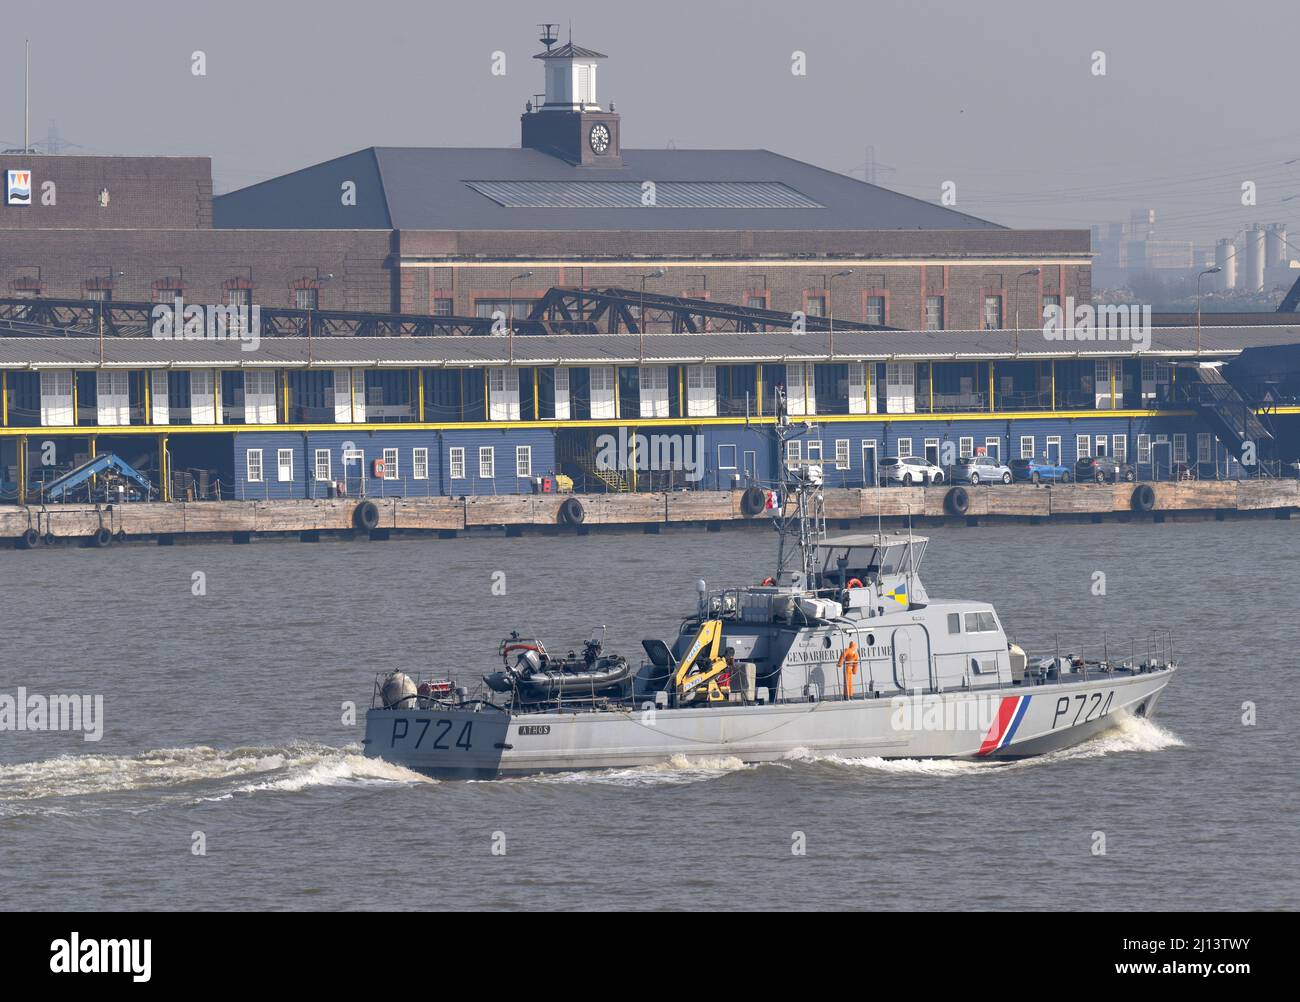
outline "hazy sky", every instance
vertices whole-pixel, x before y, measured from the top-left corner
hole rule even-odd
[[[1296,121],[1298,0],[1133,0],[938,2],[782,2],[482,0],[471,2],[222,0],[218,2],[45,0],[25,7],[8,4],[0,47],[0,144],[22,144],[22,38],[28,23],[33,52],[32,133],[39,144],[53,119],[70,152],[211,154],[218,193],[369,145],[517,146],[523,101],[542,88],[537,22],[572,20],[574,41],[608,54],[599,79],[600,100],[617,102],[626,147],[762,147],[860,177],[868,144],[874,146],[882,184],[934,201],[944,180],[956,183],[958,209],[1018,227],[1077,227],[1126,218],[1134,208],[1155,208],[1159,236],[1210,242],[1254,222],[1291,221],[1300,205],[1300,122]],[[1241,183],[1258,185],[1258,207],[1241,206]],[[192,51],[206,52],[207,76],[191,75]],[[807,53],[807,76],[790,73],[794,50]],[[506,52],[506,76],[490,74],[493,51]],[[1106,76],[1092,75],[1092,52],[1106,53]]]

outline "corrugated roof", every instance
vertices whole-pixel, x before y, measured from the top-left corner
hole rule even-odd
[[[515,181],[466,181],[466,185],[502,206],[521,208],[615,208],[642,209],[645,192],[642,184],[632,181]],[[723,181],[677,182],[667,181],[654,185],[654,201],[659,208],[726,208],[747,209],[826,208],[821,204],[780,182],[727,182]]]
[[[219,228],[276,229],[384,229],[462,231],[638,231],[1003,230],[999,225],[765,150],[622,150],[622,167],[580,167],[534,149],[380,148],[363,150],[215,198],[214,225]],[[807,205],[770,207],[748,205],[704,208],[660,203],[631,210],[614,206],[546,208],[501,204],[479,194],[470,184],[598,182],[640,186],[645,180],[664,185],[782,185],[806,199]],[[356,182],[356,205],[341,205],[340,188],[346,181]]]
[[[256,351],[245,351],[239,341],[158,340],[151,338],[111,338],[104,340],[104,364],[111,367],[194,367],[335,366],[422,367],[504,365],[512,358],[515,365],[607,365],[774,362],[806,360],[823,361],[831,358],[829,333],[646,334],[641,356],[636,335],[581,335],[497,337],[342,337],[307,339],[295,337],[263,338]],[[1114,341],[1048,341],[1039,328],[1020,332],[1019,342],[1012,331],[835,331],[833,356],[836,361],[1036,359],[1124,355],[1130,343]],[[99,365],[99,340],[92,337],[0,337],[0,369],[93,368]],[[1231,357],[1246,349],[1300,344],[1300,327],[1210,327],[1201,332],[1201,356]],[[1196,356],[1196,328],[1156,328],[1147,357],[1186,358]]]

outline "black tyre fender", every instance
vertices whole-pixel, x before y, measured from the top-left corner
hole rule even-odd
[[[965,488],[957,486],[950,489],[945,496],[945,506],[949,512],[955,515],[965,515],[969,508],[969,495]]]
[[[354,525],[358,528],[368,532],[377,528],[379,521],[379,511],[377,505],[372,501],[364,501],[355,507],[353,517]]]
[[[109,546],[113,541],[113,533],[106,527],[101,526],[90,538],[91,544],[97,548],[104,548]]]
[[[740,509],[745,518],[753,518],[766,509],[766,496],[764,491],[758,487],[751,486],[742,493],[740,501]]]
[[[35,528],[29,528],[20,536],[20,544],[22,548],[29,549],[33,549],[40,545],[41,541],[41,535]]]
[[[1131,507],[1135,510],[1141,512],[1150,512],[1155,506],[1155,496],[1153,488],[1148,484],[1141,484],[1134,489],[1131,498]]]
[[[569,497],[562,503],[559,513],[561,522],[572,525],[581,525],[585,519],[585,510],[581,502],[577,498]]]

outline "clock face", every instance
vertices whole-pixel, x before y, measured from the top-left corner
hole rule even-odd
[[[591,128],[589,135],[589,141],[591,149],[597,154],[603,154],[608,149],[610,140],[610,132],[604,124],[598,123]]]

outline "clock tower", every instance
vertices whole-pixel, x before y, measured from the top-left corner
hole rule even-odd
[[[597,101],[596,83],[598,62],[607,58],[603,54],[574,45],[571,41],[555,48],[554,25],[544,25],[542,40],[547,50],[534,56],[545,66],[545,93],[529,101],[521,122],[521,143],[524,148],[536,149],[561,158],[575,165],[595,167],[621,167],[620,136],[620,119],[613,109],[603,110]]]

